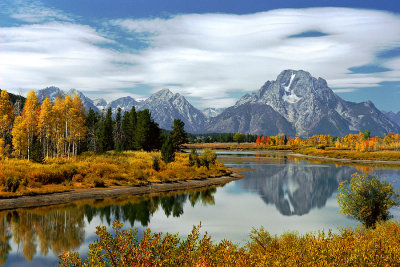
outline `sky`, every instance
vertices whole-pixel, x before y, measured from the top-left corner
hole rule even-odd
[[[219,0],[160,0],[156,1],[146,0],[1,0],[0,5],[0,88],[24,95],[30,90],[36,90],[55,85],[64,90],[76,88],[92,99],[103,98],[109,101],[125,96],[143,99],[164,88],[183,95],[197,108],[215,107],[219,108],[233,105],[242,95],[258,90],[266,81],[275,79],[285,69],[306,70],[314,76],[326,79],[330,88],[345,100],[357,102],[372,100],[378,108],[385,110],[400,111],[400,1],[374,0],[349,1],[335,0],[279,0]]]

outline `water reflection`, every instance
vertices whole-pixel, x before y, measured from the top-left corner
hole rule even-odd
[[[58,255],[65,250],[76,250],[83,244],[85,237],[85,230],[84,232],[85,218],[90,223],[94,217],[99,217],[104,220],[109,224],[115,219],[130,222],[132,227],[137,222],[146,227],[149,224],[151,216],[161,207],[167,217],[171,216],[178,217],[183,214],[183,206],[188,200],[193,207],[198,203],[202,203],[202,205],[215,205],[214,195],[217,189],[215,187],[201,190],[176,193],[153,194],[149,196],[142,196],[92,201],[84,203],[75,203],[54,207],[49,207],[30,209],[24,209],[9,211],[4,211],[0,213],[0,265],[4,265],[11,250],[11,237],[15,244],[22,248],[23,255],[27,261],[31,261],[39,248],[41,254],[45,256],[51,251],[54,255]]]
[[[355,168],[351,167],[343,167],[337,168],[333,165],[315,164],[304,162],[295,163],[287,160],[286,164],[258,164],[255,168],[253,164],[249,164],[248,168],[254,168],[254,171],[246,173],[246,179],[239,180],[238,183],[245,189],[250,191],[257,192],[266,204],[274,204],[277,209],[281,214],[289,216],[294,215],[304,215],[308,213],[314,208],[321,208],[325,206],[326,202],[338,188],[338,184],[344,179],[349,179],[351,174],[355,172]]]

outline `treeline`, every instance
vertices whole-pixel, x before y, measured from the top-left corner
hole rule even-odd
[[[120,107],[113,118],[111,108],[104,114],[100,114],[90,109],[87,114],[80,98],[75,93],[73,97],[67,96],[65,98],[57,97],[53,104],[48,97],[40,103],[34,91],[30,91],[21,110],[13,102],[8,92],[3,89],[0,93],[0,158],[11,156],[21,158],[25,158],[40,162],[45,158],[64,157],[71,157],[86,151],[92,151],[96,153],[101,153],[111,150],[121,151],[128,150],[143,150],[147,151],[160,150],[168,135],[165,130],[164,132],[152,118],[149,110],[136,111],[134,106],[129,112],[122,113]],[[187,137],[184,131],[184,122],[175,119],[171,135],[174,139],[170,144],[172,153],[177,150],[182,143],[187,142]]]
[[[363,152],[368,152],[386,150],[400,150],[400,134],[388,133],[387,135],[371,137],[369,129],[364,132],[365,133],[351,134],[341,137],[334,137],[330,135],[314,135],[303,139],[296,135],[296,137],[287,137],[282,134],[277,136],[258,136],[256,139],[256,145],[258,146],[267,145],[265,146],[285,145],[293,147],[294,146],[312,146],[323,149],[327,147],[343,150],[351,150]]]
[[[234,137],[236,133],[209,133],[205,134],[188,134],[189,139],[190,143],[225,143],[238,142]],[[257,136],[258,135],[248,134],[243,134],[243,139],[241,139],[241,142],[247,142],[252,143],[256,142]]]

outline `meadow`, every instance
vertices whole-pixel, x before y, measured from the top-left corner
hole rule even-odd
[[[128,151],[119,153],[109,152],[99,155],[89,152],[83,154],[72,158],[50,158],[41,163],[37,163],[27,160],[11,158],[0,160],[0,197],[8,197],[26,195],[32,195],[57,192],[96,187],[105,187],[127,185],[131,186],[191,179],[200,179],[208,177],[216,177],[226,175],[232,172],[221,163],[217,161],[211,162],[208,167],[204,166],[193,165],[189,160],[189,154],[175,153],[175,161],[167,164],[161,160],[161,152],[139,152]]]

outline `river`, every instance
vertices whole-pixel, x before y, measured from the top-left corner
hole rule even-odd
[[[272,234],[281,234],[287,231],[296,231],[303,233],[331,229],[337,233],[339,228],[357,226],[357,222],[338,213],[339,209],[336,198],[338,184],[356,172],[367,172],[372,176],[378,176],[391,182],[396,188],[400,188],[400,169],[393,166],[343,165],[295,159],[284,153],[274,152],[264,153],[242,152],[218,152],[218,158],[228,166],[246,168],[243,179],[231,182],[221,187],[216,187],[141,196],[132,196],[67,204],[63,205],[29,209],[10,210],[0,212],[0,265],[13,266],[52,266],[58,263],[57,255],[63,250],[77,251],[83,256],[87,255],[88,244],[96,240],[96,226],[105,225],[109,227],[116,218],[126,223],[124,228],[135,226],[141,232],[147,227],[157,232],[179,233],[184,238],[191,230],[193,225],[201,224],[202,233],[206,231],[217,241],[225,238],[240,244],[245,245],[252,228],[262,226]],[[400,219],[400,209],[391,210],[396,219]]]

